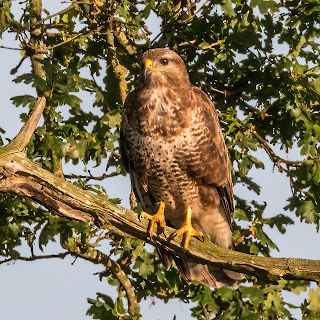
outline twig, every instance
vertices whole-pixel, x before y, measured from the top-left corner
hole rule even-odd
[[[0,261],[0,264],[7,263],[14,261],[20,260],[23,261],[34,261],[43,259],[58,258],[63,259],[68,255],[71,253],[67,251],[68,252],[58,253],[60,254],[44,255],[38,256],[34,255],[30,257],[22,257],[10,258],[3,260]]]
[[[269,146],[268,142],[259,135],[254,128],[254,126],[251,126],[253,127],[249,130],[251,135],[256,138],[262,147],[266,152],[270,159],[278,169],[281,172],[285,171],[284,172],[288,173],[290,169],[284,168],[284,167],[279,164],[281,163],[285,163],[288,167],[293,166],[291,167],[296,167],[300,166],[303,162],[304,161],[294,161],[286,160],[275,154],[275,153],[271,147]],[[240,123],[242,123],[240,119],[236,117],[236,120]]]
[[[23,56],[17,66],[10,71],[10,74],[13,75],[16,73],[17,73],[18,70],[24,61],[27,57],[26,55],[24,56]]]
[[[215,42],[210,44],[211,45],[200,47],[198,47],[202,50],[206,50],[218,45],[219,45],[225,41],[223,40],[219,40]]]
[[[264,110],[260,110],[257,108],[253,106],[248,103],[241,97],[239,99],[241,104],[245,106],[247,108],[251,110],[255,113],[259,115],[263,120],[267,114],[266,113]]]
[[[225,97],[227,94],[227,92],[226,91],[222,91],[215,88],[211,86],[210,89],[213,91],[223,94]]]
[[[4,153],[7,154],[22,151],[26,146],[29,142],[35,130],[39,120],[42,114],[46,104],[46,98],[42,96],[43,97],[39,97],[31,114],[29,118],[15,138],[7,145],[1,148]]]
[[[271,161],[277,166],[280,171],[283,171],[288,172],[288,169],[284,168],[280,165],[280,163],[284,163],[285,164],[288,166],[298,167],[299,166],[304,162],[300,161],[294,161],[286,160],[276,155],[275,153],[269,145],[266,140],[263,139],[255,130],[251,130],[251,134],[255,137],[266,152],[268,155]]]
[[[219,45],[223,42],[225,41],[223,40],[219,40],[216,42],[212,43],[209,45],[201,47],[201,46],[194,45],[196,41],[197,40],[193,40],[189,41],[183,42],[179,44],[179,48],[181,46],[192,46],[200,50],[207,50],[215,46]]]
[[[0,48],[12,50],[15,50],[20,51],[24,49],[19,48],[14,48],[1,45]]]
[[[75,255],[84,259],[92,262],[95,264],[103,264],[106,268],[110,270],[114,276],[118,279],[122,286],[126,294],[128,302],[128,311],[131,316],[138,315],[140,311],[140,307],[137,301],[137,299],[133,288],[131,282],[118,263],[100,251],[89,247],[85,253],[81,252],[79,244],[81,244],[81,240],[77,238],[71,238],[68,243],[63,244],[63,246]]]
[[[88,175],[77,175],[73,174],[69,175],[64,175],[65,178],[72,179],[86,179],[86,181],[92,180],[96,180],[100,181],[105,179],[108,178],[116,176],[120,174],[121,173],[115,172],[111,172],[113,173],[107,174],[105,173],[100,176],[92,176],[91,173],[87,176]]]
[[[179,44],[178,46],[184,46],[188,45],[193,46],[196,41],[197,40],[192,40],[190,41],[186,41]]]
[[[47,47],[46,50],[51,50],[58,47],[70,42],[82,36],[89,37],[94,34],[95,34],[99,33],[102,28],[102,26],[100,26],[96,29],[98,30],[90,30],[89,32],[85,33],[84,32],[80,33],[79,33],[73,37],[70,38],[62,42],[50,47]]]
[[[76,39],[76,38],[80,38],[79,37],[84,35],[84,33],[80,33],[76,35],[75,36],[68,39],[62,42],[50,47],[47,47],[46,50],[51,50],[58,47],[70,42]]]
[[[192,5],[191,7],[191,5],[190,0],[187,0],[187,7],[189,19],[192,15],[191,10]]]
[[[70,10],[75,7],[79,4],[79,2],[75,2],[73,3],[68,7],[54,14],[50,15],[49,15],[45,18],[41,20],[35,22],[30,25],[32,28],[32,26],[36,26],[40,24],[41,24],[47,20],[48,20],[54,17],[62,14]]]

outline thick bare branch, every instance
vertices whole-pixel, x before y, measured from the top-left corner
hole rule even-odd
[[[149,240],[147,230],[148,222],[144,220],[140,222],[136,213],[110,203],[107,199],[83,190],[39,167],[28,159],[24,153],[4,154],[0,150],[0,191],[3,192],[20,194],[31,198],[52,211],[56,212],[65,217],[83,221],[92,221],[98,226],[103,225],[117,234],[134,236],[141,239],[145,239],[152,244],[169,251],[178,256],[185,257],[204,264],[215,265],[220,267],[253,275],[259,278],[271,281],[282,279],[302,279],[320,282],[320,260],[313,260],[290,258],[269,258],[250,255],[221,248],[208,241],[202,243],[196,239],[191,239],[188,250],[183,249],[180,244],[182,239],[171,239],[170,236],[175,230],[167,226],[164,234],[152,236]]]
[[[44,97],[39,97],[31,114],[29,118],[15,138],[7,145],[3,147],[2,148],[2,153],[10,153],[19,152],[23,150],[29,142],[37,126],[39,120],[42,114],[46,104],[46,98]]]

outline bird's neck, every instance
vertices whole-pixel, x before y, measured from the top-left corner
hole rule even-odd
[[[141,95],[142,99],[141,108],[140,108],[138,117],[139,121],[142,125],[140,127],[144,134],[153,135],[160,135],[169,137],[177,135],[181,130],[187,126],[189,120],[188,115],[188,111],[191,107],[191,91],[181,87],[177,88],[173,88],[162,86],[150,86],[145,89]]]

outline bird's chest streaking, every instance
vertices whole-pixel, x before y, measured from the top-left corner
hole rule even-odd
[[[199,203],[199,190],[196,181],[189,177],[182,161],[185,154],[193,152],[194,146],[196,142],[194,138],[197,134],[198,128],[198,117],[196,108],[187,113],[182,114],[177,106],[184,102],[188,107],[192,104],[187,100],[187,96],[182,98],[177,96],[168,89],[157,90],[148,93],[149,101],[143,101],[144,108],[136,109],[136,115],[129,119],[128,115],[124,114],[124,118],[126,130],[125,134],[129,145],[136,146],[128,149],[128,156],[134,163],[135,169],[139,172],[144,173],[144,177],[140,175],[142,184],[144,188],[150,190],[156,202],[163,201],[166,206],[166,218],[171,224],[177,228],[181,225],[187,206],[191,206],[195,203]],[[139,129],[133,125],[138,123]],[[197,218],[195,213],[193,218]]]

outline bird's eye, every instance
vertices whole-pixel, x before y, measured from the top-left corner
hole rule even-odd
[[[168,65],[169,61],[169,59],[161,59],[160,62],[162,65]]]

